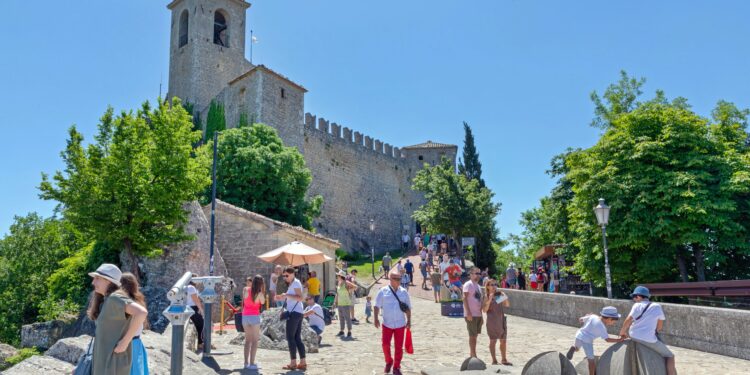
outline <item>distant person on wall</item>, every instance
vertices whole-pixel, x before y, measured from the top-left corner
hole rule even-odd
[[[260,338],[260,333],[261,317],[260,312],[261,308],[265,302],[265,284],[262,276],[257,275],[253,277],[246,278],[246,287],[243,288],[242,295],[242,323],[245,335],[244,354],[244,368],[251,370],[260,370],[260,365],[256,360],[256,355]]]
[[[88,317],[96,323],[95,337],[92,354],[92,374],[130,375],[133,357],[131,341],[142,328],[147,314],[146,309],[128,297],[126,292],[120,289],[122,273],[116,265],[106,263],[99,266],[95,271],[88,274],[93,278],[92,285],[94,289],[87,312]]]
[[[375,299],[374,314],[374,324],[375,328],[381,328],[381,323],[379,317],[382,316],[382,346],[385,359],[385,374],[390,373],[393,368],[393,375],[401,375],[400,367],[403,354],[404,339],[406,329],[410,328],[411,318],[411,304],[408,292],[404,289],[399,287],[401,279],[401,274],[397,272],[391,272],[389,275],[389,284],[380,289]],[[390,347],[392,339],[394,342],[394,352],[392,357]]]
[[[476,348],[477,338],[480,333],[483,324],[482,305],[482,298],[481,289],[478,283],[481,275],[481,270],[477,267],[473,267],[469,269],[470,280],[463,285],[463,295],[464,315],[469,338],[470,357],[477,357]]]
[[[506,276],[506,281],[508,285],[507,287],[513,289],[517,289],[517,275],[515,267],[515,264],[511,262],[512,263],[509,263],[508,267],[505,272]]]
[[[574,345],[570,347],[567,353],[567,358],[571,361],[575,352],[583,348],[588,362],[588,370],[589,375],[595,375],[596,371],[596,358],[594,352],[593,343],[596,338],[601,338],[610,343],[622,342],[623,338],[610,338],[606,326],[612,326],[616,324],[621,316],[615,307],[607,306],[602,309],[600,315],[593,314],[592,313],[578,319],[583,325],[576,333]]]
[[[404,233],[402,237],[402,245],[403,249],[405,252],[408,251],[409,243],[410,236],[406,233]]]
[[[320,281],[317,277],[316,271],[310,271],[310,278],[307,280],[306,285],[308,290],[308,294],[314,299],[315,303],[318,303],[321,292],[320,287]]]
[[[658,335],[662,332],[666,318],[660,305],[649,300],[650,296],[650,292],[647,287],[637,286],[631,296],[635,302],[620,331],[620,336],[624,338],[629,337],[634,341],[647,347],[655,351],[665,358],[666,366],[668,375],[676,375],[675,356],[661,339]]]
[[[407,258],[404,268],[409,278],[409,282],[411,286],[415,285],[414,282],[413,276],[414,266],[412,262]]]
[[[389,270],[390,271],[392,259],[389,252],[386,252],[382,259],[382,266],[384,273],[384,274],[388,274]]]
[[[132,340],[132,363],[130,375],[149,375],[148,366],[147,353],[145,347],[141,341],[141,337],[144,327],[148,328],[148,322],[145,318],[143,323]],[[147,309],[145,297],[141,291],[137,279],[134,274],[125,271],[121,278],[121,288],[132,301]]]
[[[482,307],[482,311],[487,315],[486,324],[487,333],[490,340],[490,351],[492,358],[492,365],[498,364],[496,353],[496,346],[498,339],[500,342],[501,364],[509,366],[513,364],[508,361],[506,356],[507,348],[506,340],[507,336],[507,319],[505,315],[504,309],[509,307],[509,301],[507,295],[498,289],[498,284],[496,280],[488,278],[485,283],[485,292]]]
[[[523,273],[521,268],[518,268],[517,271],[518,285],[518,289],[522,290],[526,290],[526,275]]]

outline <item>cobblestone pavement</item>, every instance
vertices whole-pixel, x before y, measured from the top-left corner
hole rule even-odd
[[[432,300],[432,291],[420,291],[421,277],[417,272],[415,283],[417,287],[411,287],[410,292],[413,296],[413,331],[415,353],[411,355],[405,354],[401,370],[406,374],[419,374],[422,369],[435,366],[458,367],[468,354],[467,336],[464,319],[441,317],[439,305]],[[329,326],[323,335],[323,345],[318,353],[308,354],[308,374],[382,374],[384,362],[380,344],[380,335],[373,325],[365,323],[363,303],[356,307],[356,314],[361,323],[353,328],[353,340],[344,340],[334,336],[338,331],[338,320]],[[508,359],[517,367],[521,367],[533,356],[544,351],[556,350],[564,352],[572,343],[576,328],[513,316],[508,316]],[[678,371],[682,375],[716,375],[747,374],[750,367],[750,361],[674,347]],[[242,347],[227,344],[234,334],[214,337],[219,352],[229,350],[234,353],[214,356],[221,374],[240,373],[255,374],[247,370],[241,370],[242,360]],[[279,351],[259,350],[258,357],[263,369],[262,374],[284,374],[281,368],[288,360],[288,353]],[[481,359],[487,362],[491,361],[488,349],[489,342],[484,330],[478,341],[478,351]],[[595,346],[596,353],[602,353],[607,347],[607,343],[597,339]],[[576,364],[584,358],[579,351],[572,362]],[[377,285],[370,291],[374,295],[378,289]]]

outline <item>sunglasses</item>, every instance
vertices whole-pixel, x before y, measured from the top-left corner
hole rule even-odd
[[[472,275],[481,275],[481,273],[472,273]]]
[[[492,283],[491,284],[487,284],[489,285],[487,286],[498,287],[498,284]]]

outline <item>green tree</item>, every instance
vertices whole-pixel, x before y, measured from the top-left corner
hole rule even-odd
[[[463,157],[459,161],[458,169],[460,174],[464,175],[469,180],[476,180],[482,188],[486,186],[482,176],[481,163],[479,159],[479,155],[474,143],[474,138],[471,127],[465,122],[463,122],[465,136],[463,150]],[[490,223],[490,228],[476,235],[475,240],[474,252],[475,264],[481,268],[489,268],[490,274],[495,274],[496,270],[496,253],[492,243],[497,242],[498,232],[494,220]]]
[[[213,140],[214,132],[218,131],[222,131],[226,129],[226,125],[225,112],[223,103],[212,100],[210,104],[206,120],[206,130],[204,140],[206,141]]]
[[[76,232],[68,222],[52,218],[45,219],[34,213],[21,217],[16,216],[8,234],[0,242],[0,341],[13,344],[19,344],[21,325],[36,322],[42,310],[47,292],[47,279],[51,273],[59,267],[59,262],[71,255],[81,239],[80,234]]]
[[[318,196],[306,201],[305,196],[312,180],[311,172],[305,165],[304,159],[296,147],[285,147],[275,129],[262,124],[253,124],[253,126],[230,129],[222,132],[219,137],[218,148],[217,183],[217,198],[229,203],[277,220],[311,229],[313,218],[319,216],[323,198]],[[207,155],[212,151],[213,142],[209,141],[205,151]]]
[[[193,103],[186,102],[182,105],[190,115],[192,120],[192,131],[196,132],[200,132],[200,134],[203,134],[203,127],[201,119],[199,112],[195,110]],[[193,144],[193,147],[196,148],[203,144],[202,136],[198,141]]]
[[[461,249],[461,236],[478,236],[493,229],[495,216],[500,213],[500,204],[492,203],[493,194],[487,187],[480,187],[478,180],[469,180],[463,175],[456,172],[452,163],[444,157],[441,163],[432,167],[426,164],[423,169],[418,172],[413,181],[412,189],[424,193],[427,202],[416,210],[413,215],[414,219],[426,227],[428,231],[435,233],[450,233],[458,242]]]
[[[160,246],[188,239],[190,235],[183,232],[181,224],[187,222],[187,213],[182,207],[184,203],[196,199],[209,183],[206,159],[194,156],[192,145],[201,135],[192,129],[191,117],[182,107],[179,99],[173,99],[172,106],[160,101],[158,108],[152,110],[147,101],[137,113],[125,112],[116,117],[111,107],[106,111],[99,124],[95,142],[83,148],[83,137],[74,127],[70,127],[67,148],[61,153],[66,169],[56,172],[51,180],[43,173],[39,197],[58,201],[65,218],[91,238],[125,250],[136,269],[135,255],[155,255],[160,253]]]

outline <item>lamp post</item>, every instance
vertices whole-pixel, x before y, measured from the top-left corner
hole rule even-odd
[[[369,224],[369,228],[371,232],[371,243],[371,264],[372,268],[371,273],[372,271],[372,276],[375,280],[374,265],[374,239],[373,241],[374,236],[375,224],[374,219],[370,219]]]
[[[605,273],[607,293],[608,298],[612,300],[611,276],[609,263],[608,258],[607,238],[606,233],[606,227],[608,223],[610,208],[609,206],[605,204],[605,200],[601,197],[598,202],[598,205],[594,207],[594,211],[599,225],[601,226],[602,230],[603,245],[605,258]]]

